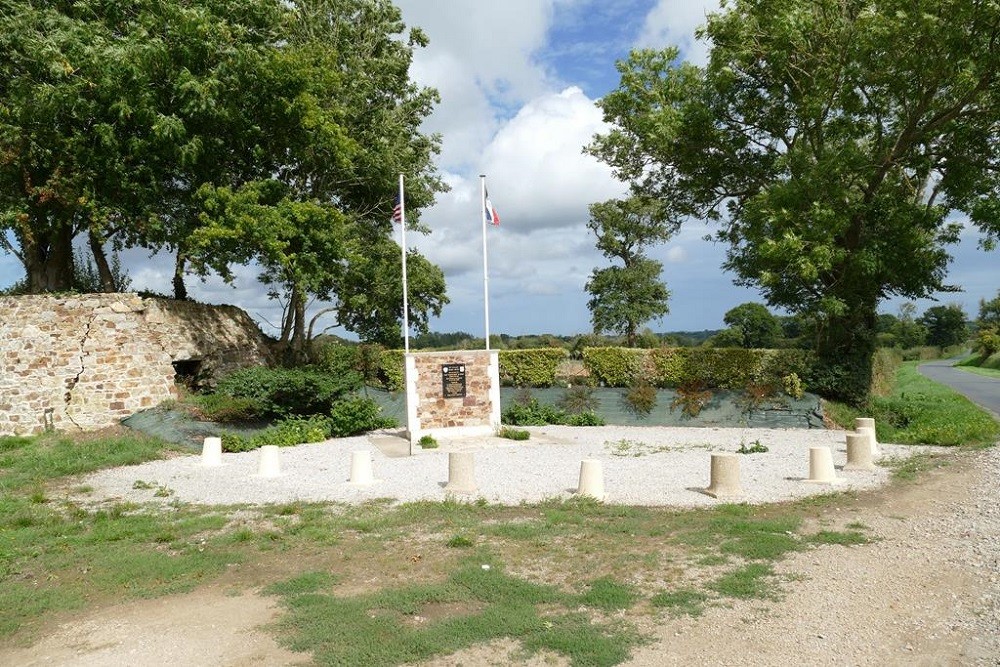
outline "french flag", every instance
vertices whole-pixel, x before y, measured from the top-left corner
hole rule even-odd
[[[494,226],[500,226],[500,217],[497,211],[493,205],[488,194],[488,190],[484,190],[485,194],[485,199],[484,204],[486,220]]]

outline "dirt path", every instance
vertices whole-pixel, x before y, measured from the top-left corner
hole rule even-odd
[[[834,511],[832,521],[840,526],[855,522],[867,525],[880,541],[863,547],[824,547],[795,555],[776,566],[785,592],[781,600],[710,607],[702,617],[640,621],[655,640],[635,652],[632,665],[1000,665],[1000,448],[985,451],[949,454],[949,465],[926,474],[919,483],[873,492]],[[53,628],[46,638],[31,648],[0,650],[0,665],[184,665],[193,666],[290,665],[308,663],[310,656],[286,652],[259,628],[279,613],[272,600],[248,594],[234,598],[213,587],[185,595],[107,608]],[[431,663],[437,665],[511,665],[515,642],[502,642],[466,651]],[[552,656],[539,656],[531,664],[565,664]]]

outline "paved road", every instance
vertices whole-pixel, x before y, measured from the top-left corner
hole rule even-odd
[[[956,360],[952,359],[928,362],[919,366],[918,371],[929,378],[951,387],[968,398],[975,403],[991,411],[1000,418],[1000,379],[992,378],[961,370],[952,367]]]

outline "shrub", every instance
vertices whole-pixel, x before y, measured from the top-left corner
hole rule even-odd
[[[431,434],[426,434],[420,437],[417,444],[424,449],[436,449],[439,445],[437,441]]]
[[[249,437],[225,431],[221,436],[223,450],[227,452],[244,452],[256,449],[265,445],[292,446],[305,443],[320,442],[330,437],[330,420],[326,417],[315,415],[308,417],[290,417],[279,421],[266,429]]]
[[[502,350],[498,351],[500,381],[503,386],[532,387],[548,387],[554,385],[556,378],[556,371],[560,363],[567,359],[569,354],[567,350],[560,348],[537,348],[531,349]]]
[[[677,389],[677,395],[671,405],[671,410],[677,407],[681,407],[683,413],[690,417],[696,417],[712,397],[712,392],[706,388],[704,381],[698,380],[694,380],[686,383]]]
[[[982,329],[978,332],[974,341],[974,349],[981,354],[984,359],[1000,352],[1000,329],[995,325]]]
[[[225,396],[249,399],[260,405],[261,416],[274,416],[326,414],[340,397],[360,387],[360,375],[350,373],[340,376],[335,376],[313,367],[291,368],[270,368],[259,366],[239,370],[220,381],[216,393]]]
[[[405,354],[403,350],[382,350],[380,356],[380,362],[377,374],[377,380],[385,390],[392,392],[401,391],[405,390]]]
[[[604,419],[594,411],[585,411],[580,413],[568,415],[566,424],[572,426],[604,426],[606,423]]]
[[[207,420],[216,422],[227,423],[257,420],[263,417],[265,412],[258,400],[251,398],[235,397],[215,393],[203,395],[194,395],[190,397],[200,417]]]
[[[587,386],[575,386],[566,389],[562,396],[557,403],[558,407],[569,414],[578,414],[584,412],[596,410],[599,403],[598,399],[594,396],[592,388]]]
[[[643,419],[649,416],[656,404],[657,400],[656,390],[653,386],[646,382],[641,382],[622,393],[622,404],[625,409],[637,417]]]
[[[520,402],[516,401],[503,412],[501,420],[504,424],[523,426],[539,426],[551,424],[566,424],[567,414],[554,406],[540,403],[535,398],[531,398],[526,402]]]
[[[805,392],[801,381],[798,375],[794,372],[781,377],[782,390],[789,396],[795,399],[801,399]]]
[[[605,386],[616,387],[626,387],[633,383],[643,368],[645,359],[649,350],[618,347],[607,347],[605,348],[585,348],[582,355],[584,364],[595,381]]]
[[[382,428],[390,428],[396,425],[396,421],[392,418],[383,416],[379,404],[372,399],[360,396],[353,396],[337,402],[331,410],[329,419],[330,425],[330,436],[335,437],[344,437]]]
[[[508,426],[504,426],[499,429],[498,433],[498,437],[519,441],[529,440],[530,436],[530,432],[524,429],[519,429]]]
[[[897,350],[883,348],[877,350],[873,358],[872,371],[872,379],[870,391],[873,396],[887,396],[892,390],[896,372],[902,362],[902,356]]]

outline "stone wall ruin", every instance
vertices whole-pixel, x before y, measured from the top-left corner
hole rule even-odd
[[[68,431],[93,430],[117,424],[121,419],[177,396],[176,380],[203,384],[239,368],[270,362],[270,351],[265,337],[246,312],[232,306],[217,306],[142,297],[132,293],[67,296],[38,295],[0,298],[0,435],[34,434],[49,429]]]

